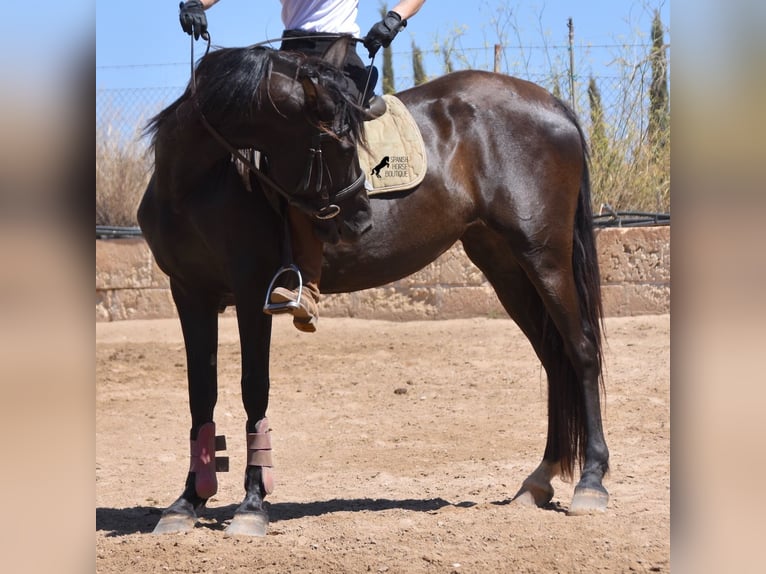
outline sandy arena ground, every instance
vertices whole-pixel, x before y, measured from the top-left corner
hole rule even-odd
[[[612,497],[605,515],[567,517],[573,485],[556,480],[553,502],[544,510],[508,504],[525,477],[539,464],[546,436],[546,385],[541,368],[525,338],[510,319],[476,319],[399,323],[323,317],[316,335],[297,333],[286,316],[275,318],[272,351],[270,417],[277,485],[269,500],[271,524],[266,538],[225,537],[223,531],[243,495],[245,436],[239,385],[239,351],[235,319],[220,320],[218,434],[227,434],[231,472],[219,475],[219,489],[193,533],[159,536],[150,534],[163,509],[180,494],[188,467],[188,413],[183,342],[177,320],[97,323],[96,566],[99,573],[226,572],[330,573],[669,572],[670,556],[670,316],[666,315],[607,319],[605,431],[611,454],[611,473],[604,482]]]

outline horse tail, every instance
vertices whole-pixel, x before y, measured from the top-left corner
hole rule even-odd
[[[574,275],[580,303],[580,312],[587,327],[586,332],[595,348],[600,381],[602,362],[602,331],[604,316],[601,289],[601,281],[591,200],[590,162],[588,147],[581,125],[572,111],[567,108],[571,118],[579,133],[583,153],[582,164],[582,174],[573,231],[573,254],[572,259]]]
[[[581,471],[584,462],[587,433],[582,376],[575,369],[564,348],[564,342],[550,315],[546,312],[543,329],[543,346],[547,355],[546,368],[549,384],[548,402],[549,436],[545,459],[560,461],[562,477],[572,479],[576,460]],[[600,275],[593,222],[588,146],[583,131],[577,118],[570,108],[561,101],[561,106],[578,131],[583,152],[582,173],[573,228],[573,242],[572,265],[584,335],[588,339],[595,358],[599,381],[603,391],[602,364],[602,342],[603,310]]]

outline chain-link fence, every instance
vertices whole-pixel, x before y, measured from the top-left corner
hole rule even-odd
[[[434,78],[450,70],[471,69],[495,70],[534,82],[550,90],[572,106],[587,127],[589,120],[589,99],[587,90],[592,77],[600,91],[605,116],[613,123],[627,113],[636,116],[635,120],[640,126],[648,105],[648,91],[651,80],[650,44],[646,43],[572,46],[558,45],[501,46],[494,45],[478,48],[464,48],[448,43],[428,50],[421,50],[425,63],[425,73],[428,78]],[[149,88],[97,89],[96,127],[111,127],[111,133],[129,137],[138,133],[145,121],[181,94],[183,85]],[[394,52],[394,85],[398,91],[414,86],[412,51]],[[104,66],[103,69],[118,70],[120,66]],[[151,63],[141,67],[152,68]],[[180,62],[178,66],[189,66]]]
[[[662,157],[645,150],[650,113],[650,88],[653,77],[651,43],[601,45],[507,46],[494,45],[478,48],[463,48],[455,41],[421,51],[426,78],[433,78],[452,70],[472,68],[499,71],[540,84],[571,105],[578,114],[594,149],[594,204],[608,203],[619,210],[669,212],[669,143]],[[113,202],[115,198],[138,197],[143,190],[151,167],[150,159],[144,154],[149,142],[141,133],[147,121],[181,94],[185,86],[176,85],[152,88],[97,89],[96,111],[97,169],[97,202]],[[397,91],[412,87],[415,81],[413,51],[394,52],[394,84]],[[97,219],[99,224],[119,224],[104,207]],[[126,219],[132,218],[134,200],[130,199],[126,208]],[[622,177],[630,171],[641,171],[633,177]],[[669,62],[669,46],[665,45],[665,61]],[[597,135],[607,142],[601,150]],[[601,136],[593,133],[595,129],[603,130]],[[593,125],[594,117],[601,126]]]
[[[96,116],[97,138],[113,138],[117,140],[123,145],[132,145],[141,140],[142,130],[150,118],[177,98],[182,93],[183,87],[172,87],[144,88],[106,89],[97,89],[96,98]]]

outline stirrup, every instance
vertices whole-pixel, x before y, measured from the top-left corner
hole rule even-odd
[[[303,287],[302,275],[299,268],[293,264],[280,268],[273,278],[267,290],[263,309],[264,313],[272,315],[288,312],[292,309],[298,308],[300,305]],[[276,286],[277,280],[282,274],[293,272],[297,276],[298,286],[297,292],[298,294],[296,300],[277,303],[272,303],[270,299],[273,291]]]

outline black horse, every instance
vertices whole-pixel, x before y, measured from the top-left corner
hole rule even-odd
[[[193,528],[198,510],[215,491],[215,434],[217,313],[227,305],[236,304],[242,359],[241,391],[247,417],[248,453],[244,498],[227,531],[263,536],[269,520],[262,502],[272,487],[267,411],[269,395],[269,358],[272,317],[262,311],[270,281],[283,262],[285,227],[279,207],[284,197],[322,218],[341,206],[341,216],[322,220],[325,243],[322,292],[341,293],[380,286],[421,270],[458,241],[493,286],[504,308],[527,336],[546,372],[548,381],[548,435],[541,463],[524,481],[513,500],[543,505],[551,501],[553,476],[572,477],[577,465],[581,474],[568,512],[575,514],[605,510],[609,496],[601,482],[608,469],[608,451],[603,434],[600,407],[602,305],[590,201],[588,158],[582,129],[568,107],[539,86],[507,76],[480,71],[458,71],[398,94],[418,123],[427,147],[428,173],[416,190],[370,200],[374,226],[353,243],[345,242],[349,228],[343,221],[363,199],[358,194],[362,174],[356,153],[364,114],[344,93],[338,53],[331,48],[324,61],[259,47],[215,50],[201,59],[186,93],[150,121],[156,169],[139,208],[139,223],[159,266],[168,274],[185,341],[191,416],[192,461],[183,493],[163,514],[156,533]],[[232,160],[232,149],[258,149],[268,160],[267,170],[246,186]]]

